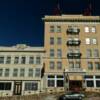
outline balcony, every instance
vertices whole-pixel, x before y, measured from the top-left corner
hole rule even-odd
[[[76,28],[68,28],[67,30],[67,34],[70,35],[79,35],[80,29]]]
[[[79,46],[81,42],[80,40],[68,40],[67,42],[67,46]]]
[[[68,53],[67,55],[68,59],[80,59],[82,54],[80,53]]]
[[[73,72],[75,73],[78,72],[76,73],[80,72],[78,73],[82,72],[86,72],[86,70],[81,68],[69,68],[64,71],[66,72]]]

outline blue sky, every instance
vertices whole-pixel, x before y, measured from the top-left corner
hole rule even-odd
[[[60,7],[62,14],[79,14],[83,13],[83,9],[87,7],[89,3],[89,1],[91,1],[92,5],[92,14],[95,15],[100,15],[100,11],[99,13],[100,8],[99,3],[100,5],[100,0],[4,0],[0,0],[0,45],[3,46],[1,45],[7,46],[11,46],[20,43],[24,43],[31,46],[43,46],[44,40],[44,25],[42,20],[40,19],[45,15],[53,15],[53,11],[57,4],[57,1],[59,1]]]

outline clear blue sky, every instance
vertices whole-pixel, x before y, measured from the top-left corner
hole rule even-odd
[[[31,46],[39,46],[43,45],[43,44],[44,38],[43,40],[44,35],[44,31],[43,22],[41,19],[44,15],[52,15],[53,13],[53,11],[57,4],[57,0],[0,0],[0,46],[2,45],[9,46],[14,45],[20,43],[24,43]],[[62,14],[79,14],[83,13],[83,9],[86,8],[89,3],[88,0],[59,0],[60,8],[62,12]],[[93,12],[92,10],[93,15],[100,15],[100,0],[90,0],[92,4],[92,6]]]

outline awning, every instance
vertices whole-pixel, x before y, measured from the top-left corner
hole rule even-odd
[[[83,77],[82,76],[74,75],[72,77],[72,75],[68,77],[70,81],[71,80],[83,80]]]

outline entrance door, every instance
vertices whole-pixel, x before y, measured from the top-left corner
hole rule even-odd
[[[78,81],[74,80],[76,81],[69,81],[69,88],[70,90],[74,90],[78,91],[82,89],[82,81]]]
[[[14,95],[21,95],[22,87],[22,82],[20,81],[15,81],[14,86]]]

